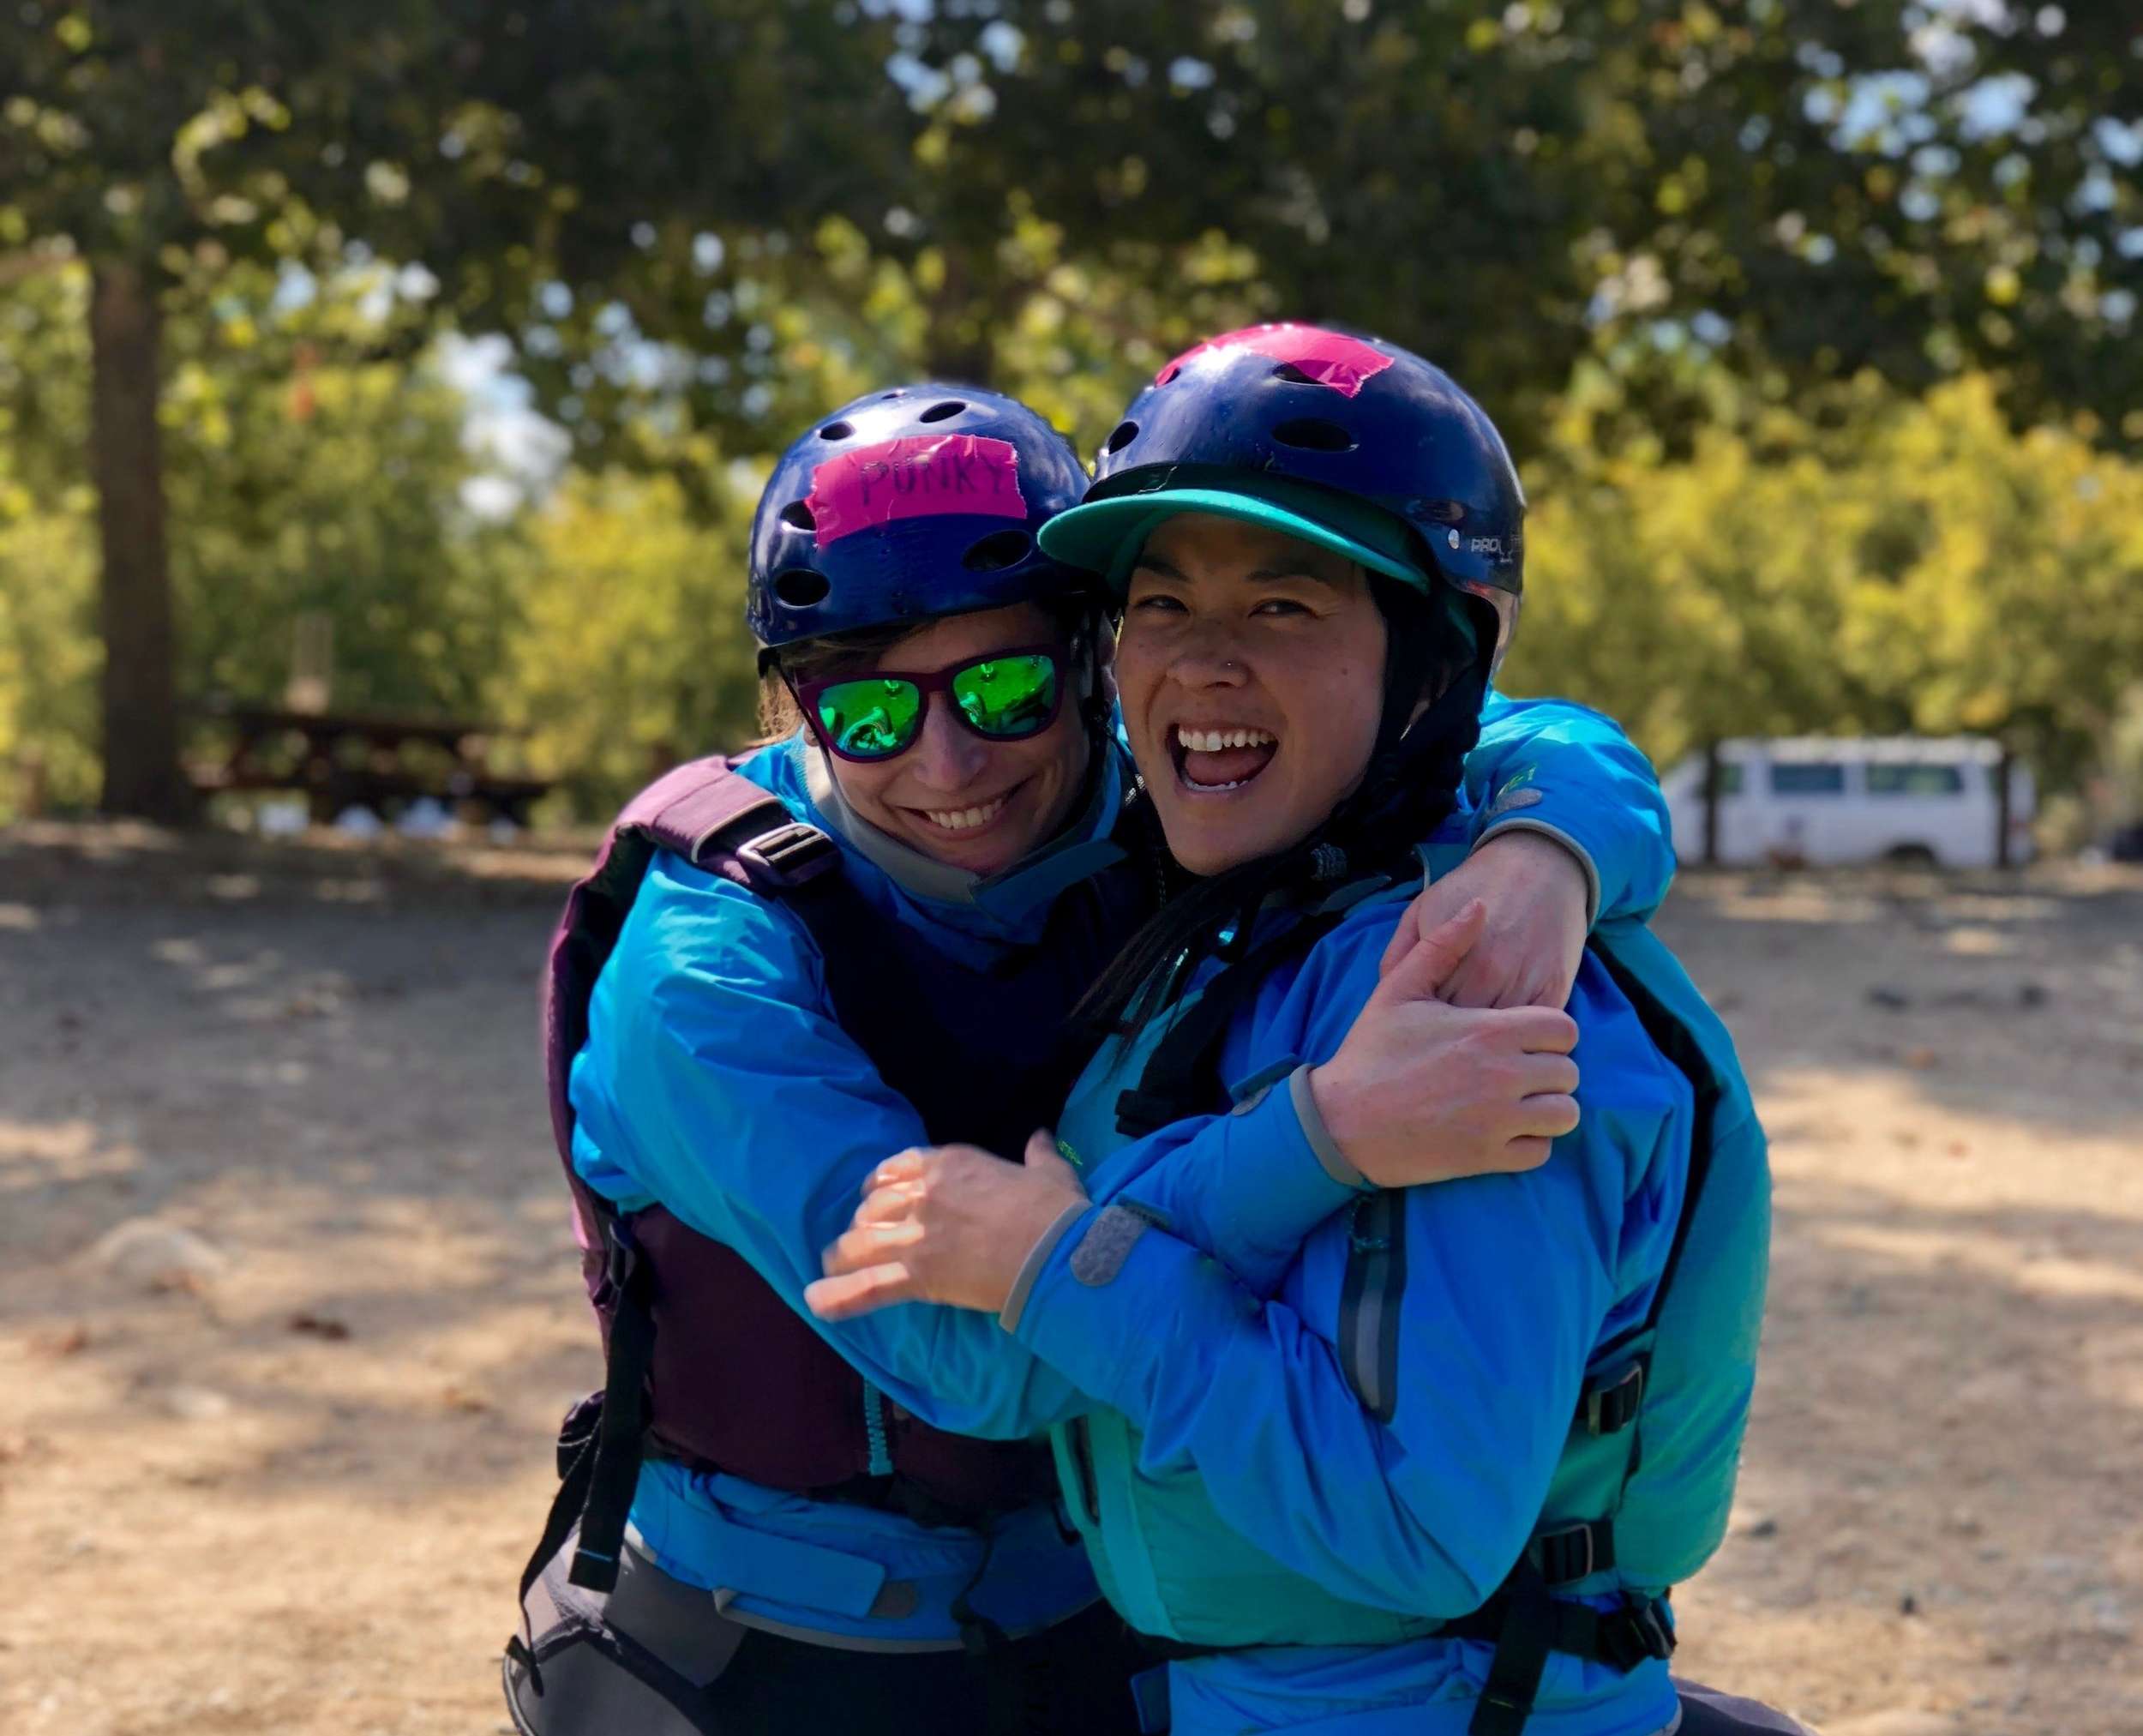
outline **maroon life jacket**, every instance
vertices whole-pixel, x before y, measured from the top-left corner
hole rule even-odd
[[[933,1141],[963,1140],[1017,1154],[1034,1127],[1053,1122],[1084,1057],[1066,1038],[1071,1009],[1152,907],[1152,868],[1136,850],[1059,896],[1039,941],[979,970],[946,958],[919,932],[871,910],[848,877],[841,848],[719,757],[679,766],[629,802],[590,873],[573,888],[550,948],[543,1018],[552,1125],[573,1199],[585,1282],[603,1330],[611,1373],[598,1428],[561,1441],[561,1475],[574,1481],[568,1451],[578,1449],[586,1505],[575,1582],[603,1585],[606,1529],[621,1529],[645,1432],[647,1450],[774,1487],[900,1507],[935,1522],[957,1523],[1048,1498],[1055,1484],[1045,1447],[953,1436],[897,1409],[864,1382],[735,1251],[693,1230],[659,1205],[622,1216],[583,1183],[573,1168],[568,1069],[586,1037],[590,997],[657,850],[666,850],[789,908],[819,943],[835,1014],[887,1084],[915,1107]],[[763,1161],[790,1161],[777,1146]]]

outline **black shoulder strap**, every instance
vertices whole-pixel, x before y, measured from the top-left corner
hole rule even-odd
[[[610,1319],[605,1349],[605,1387],[570,1412],[557,1441],[560,1481],[541,1535],[519,1582],[524,1632],[509,1640],[507,1652],[527,1670],[537,1693],[543,1691],[527,1605],[531,1589],[578,1524],[579,1535],[567,1577],[572,1584],[608,1594],[615,1586],[627,1518],[644,1455],[654,1333],[647,1276],[627,1220],[597,1198],[606,1253],[605,1282],[610,1289]]]
[[[1573,1650],[1626,1671],[1646,1657],[1666,1657],[1673,1649],[1673,1634],[1652,1603],[1626,1596],[1621,1610],[1602,1613],[1552,1595],[1556,1583],[1573,1583],[1612,1562],[1612,1521],[1603,1519],[1535,1539],[1495,1599],[1452,1630],[1494,1639],[1495,1651],[1468,1736],[1518,1736],[1529,1716],[1549,1653]],[[1645,1319],[1604,1349],[1595,1361],[1612,1357],[1618,1345],[1645,1339],[1655,1331],[1689,1238],[1713,1163],[1713,1136],[1723,1084],[1688,1026],[1621,961],[1594,940],[1592,952],[1630,1002],[1650,1040],[1690,1083],[1695,1098],[1690,1173],[1667,1257]],[[1576,1423],[1595,1435],[1616,1433],[1637,1421],[1650,1366],[1648,1349],[1629,1366],[1611,1370],[1582,1391]],[[1633,1435],[1624,1481],[1635,1472],[1639,1445]]]
[[[1211,1111],[1222,1103],[1225,1083],[1219,1078],[1219,1055],[1234,1015],[1266,976],[1290,958],[1308,952],[1343,919],[1348,908],[1323,909],[1304,916],[1279,934],[1255,945],[1218,972],[1154,1048],[1136,1086],[1120,1093],[1116,1106],[1118,1131],[1135,1139],[1186,1117]]]
[[[1609,1360],[1622,1345],[1649,1337],[1656,1329],[1686,1246],[1712,1167],[1717,1111],[1725,1094],[1722,1082],[1690,1029],[1630,968],[1595,940],[1588,943],[1592,952],[1632,1006],[1649,1039],[1691,1084],[1694,1098],[1690,1171],[1668,1253],[1645,1318],[1602,1349],[1594,1362]],[[1581,1393],[1579,1419],[1594,1433],[1615,1433],[1636,1420],[1648,1378],[1648,1354],[1628,1367],[1612,1369]]]
[[[586,1495],[581,1515],[580,1534],[568,1577],[573,1584],[606,1593],[615,1586],[626,1524],[643,1458],[649,1406],[647,1384],[651,1369],[655,1332],[646,1268],[626,1216],[606,1213],[603,1224],[607,1252],[607,1278],[614,1295],[606,1354],[606,1375],[602,1411],[592,1443]]]

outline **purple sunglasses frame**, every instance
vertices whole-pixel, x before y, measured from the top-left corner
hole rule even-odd
[[[902,756],[920,741],[933,695],[949,690],[954,676],[980,664],[1011,658],[1047,656],[1052,663],[1053,695],[1047,713],[1035,728],[1016,736],[994,735],[978,727],[954,703],[950,711],[956,722],[981,740],[998,743],[1033,739],[1052,726],[1061,712],[1072,646],[1066,640],[993,649],[929,673],[880,667],[834,676],[790,688],[807,725],[828,752],[849,763],[881,766]],[[917,688],[921,706],[915,735],[905,744],[886,754],[862,755],[848,753],[837,745],[819,719],[817,701],[826,689],[851,682],[874,680],[905,681]]]

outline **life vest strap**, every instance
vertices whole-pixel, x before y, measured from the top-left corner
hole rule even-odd
[[[639,1479],[647,1418],[647,1382],[652,1361],[655,1333],[645,1265],[628,1225],[619,1214],[605,1213],[603,1224],[607,1255],[606,1276],[614,1297],[607,1355],[603,1402],[593,1442],[579,1541],[568,1577],[573,1585],[608,1594],[615,1585],[627,1521]]]
[[[1140,1138],[1178,1120],[1227,1108],[1228,1096],[1219,1076],[1219,1056],[1234,1014],[1271,971],[1296,956],[1306,954],[1342,921],[1346,910],[1330,909],[1328,904],[1305,915],[1278,934],[1251,946],[1251,923],[1244,922],[1229,942],[1234,956],[1225,948],[1217,955],[1228,961],[1155,1046],[1135,1087],[1120,1093],[1116,1104],[1118,1132],[1132,1139]],[[1390,882],[1384,876],[1370,887],[1372,892]]]
[[[1569,1585],[1612,1568],[1617,1564],[1612,1520],[1602,1520],[1575,1524],[1537,1535],[1528,1544],[1525,1559],[1552,1589]]]
[[[1665,1601],[1624,1592],[1618,1607],[1606,1610],[1554,1596],[1556,1589],[1612,1567],[1615,1557],[1612,1521],[1603,1520],[1576,1524],[1536,1536],[1500,1590],[1477,1610],[1438,1625],[1427,1637],[1469,1639],[1494,1645],[1489,1675],[1469,1727],[1469,1736],[1519,1736],[1529,1718],[1549,1655],[1561,1652],[1627,1673],[1648,1660],[1669,1658],[1676,1643]],[[1185,1661],[1241,1648],[1190,1643],[1159,1636],[1136,1634],[1140,1647],[1159,1661]]]
[[[765,889],[785,891],[802,886],[838,863],[839,848],[827,833],[804,822],[790,821],[735,845],[733,854],[749,871],[755,884]]]
[[[1490,1672],[1468,1727],[1470,1736],[1519,1736],[1531,1715],[1548,1657],[1558,1651],[1627,1673],[1648,1660],[1669,1658],[1676,1645],[1664,1602],[1625,1593],[1619,1607],[1605,1612],[1582,1603],[1556,1599],[1543,1572],[1528,1559],[1522,1561],[1497,1595],[1476,1612],[1444,1625],[1438,1635],[1491,1641],[1495,1646]]]
[[[1588,1382],[1581,1393],[1577,1420],[1594,1437],[1615,1433],[1631,1425],[1639,1415],[1646,1391],[1650,1358],[1643,1355],[1614,1374],[1595,1382]]]
[[[577,1403],[567,1416],[559,1435],[556,1450],[560,1481],[544,1524],[543,1533],[524,1569],[518,1589],[524,1631],[511,1637],[507,1646],[507,1656],[524,1667],[538,1697],[544,1691],[541,1669],[534,1651],[536,1638],[529,1613],[529,1594],[582,1517],[594,1465],[603,1395],[596,1392]]]

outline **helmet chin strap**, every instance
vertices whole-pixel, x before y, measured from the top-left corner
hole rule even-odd
[[[1460,640],[1458,623],[1410,618],[1417,610],[1430,614],[1436,606],[1426,598],[1410,599],[1387,611],[1389,646],[1383,711],[1368,768],[1360,789],[1320,831],[1320,842],[1337,845],[1358,865],[1414,849],[1456,806],[1467,756],[1479,738],[1479,714],[1487,689],[1489,655],[1479,650],[1480,636],[1473,635],[1474,656],[1447,676],[1432,699],[1422,698]],[[1327,868],[1319,868],[1319,878],[1333,878]]]

